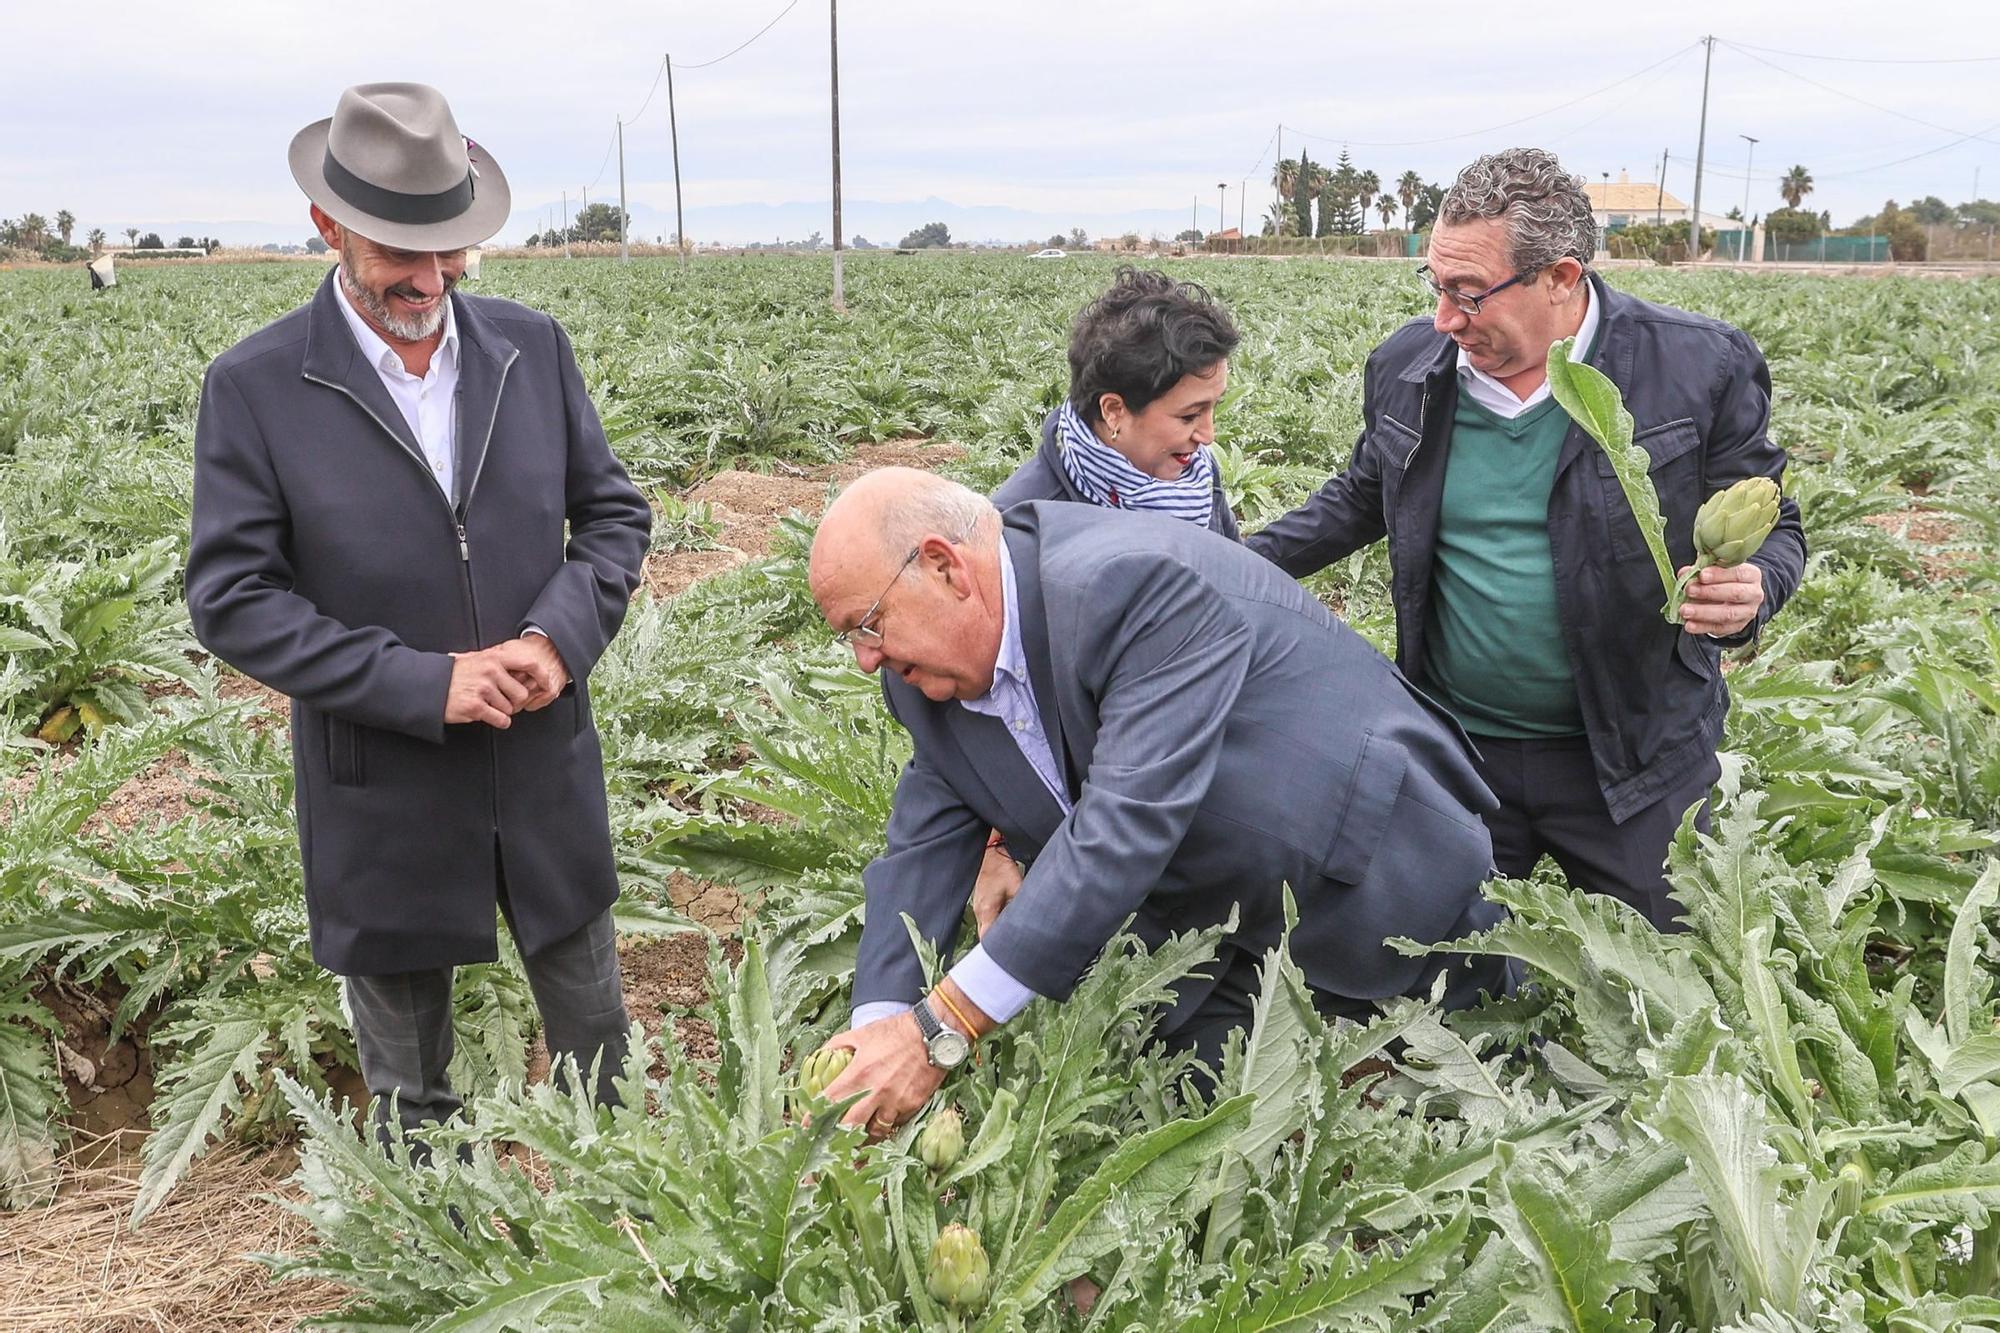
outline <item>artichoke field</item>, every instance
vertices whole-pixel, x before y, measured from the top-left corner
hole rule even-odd
[[[690,931],[665,892],[677,871],[736,886],[754,908],[738,941],[712,940],[706,999],[641,1022],[615,1111],[524,1078],[534,1010],[514,961],[461,971],[457,1081],[472,1092],[465,1119],[431,1137],[463,1152],[382,1153],[339,1111],[328,1073],[355,1058],[335,987],[306,952],[286,738],[190,640],[178,599],[199,374],[213,354],[308,296],[320,269],[281,265],[127,270],[97,298],[62,270],[0,275],[0,1207],[36,1208],[57,1178],[69,1062],[42,998],[55,982],[105,995],[116,1026],[144,1030],[159,1077],[137,1224],[214,1140],[297,1134],[308,1246],[266,1259],[276,1273],[342,1284],[337,1326],[436,1329],[1522,1330],[2000,1328],[2000,615],[2000,332],[1987,316],[2000,284],[1617,271],[1614,283],[1742,326],[1771,359],[1773,418],[1813,554],[1792,604],[1725,667],[1733,701],[1712,833],[1683,829],[1669,868],[1692,929],[1662,937],[1617,902],[1574,894],[1553,870],[1488,886],[1511,920],[1463,946],[1522,957],[1536,984],[1513,999],[1456,1015],[1400,1001],[1367,1027],[1327,1025],[1284,948],[1267,956],[1255,1019],[1207,1081],[1146,1044],[1146,1019],[1217,947],[1214,935],[1112,947],[1066,1005],[1032,1004],[898,1134],[870,1146],[827,1105],[861,905],[857,874],[876,848],[907,742],[814,620],[798,558],[809,529],[788,524],[772,555],[661,602],[641,598],[592,680],[623,878],[622,932]],[[1112,276],[1111,262],[854,255],[846,265],[851,316],[829,314],[821,261],[488,262],[479,288],[550,310],[567,325],[616,448],[662,503],[724,466],[790,468],[912,433],[963,443],[960,476],[990,486],[1027,453],[1064,384],[1067,318]],[[1392,265],[1301,261],[1181,265],[1232,306],[1245,332],[1220,420],[1224,480],[1249,529],[1306,496],[1351,450],[1367,351],[1419,308]],[[1711,497],[1689,532],[1648,534],[1671,601],[1670,540],[1715,565],[1749,557],[1776,497],[1749,484]],[[1309,585],[1386,649],[1393,632],[1379,546]],[[135,776],[185,770],[185,803],[136,820],[103,814]],[[669,1019],[706,1026],[713,1048],[674,1042]]]

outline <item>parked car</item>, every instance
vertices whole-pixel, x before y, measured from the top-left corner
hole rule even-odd
[[[1056,248],[1046,248],[1029,255],[1030,259],[1044,260],[1049,259],[1061,259],[1066,257],[1066,251]]]

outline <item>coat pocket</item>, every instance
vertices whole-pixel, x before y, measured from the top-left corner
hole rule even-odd
[[[1670,550],[1677,553],[1691,531],[1694,507],[1698,504],[1701,435],[1691,418],[1651,426],[1635,435],[1634,444],[1648,454],[1648,474],[1657,495]],[[1596,449],[1596,470],[1608,509],[1613,554],[1622,559],[1650,560],[1650,554],[1609,458],[1602,449]]]
[[[330,778],[335,785],[348,786],[362,786],[364,779],[362,728],[351,722],[337,717],[325,716],[326,734],[326,748]]]
[[[1398,742],[1371,733],[1365,736],[1342,803],[1341,813],[1322,864],[1323,872],[1331,879],[1355,886],[1363,881],[1386,832],[1404,780],[1408,762],[1408,751]]]

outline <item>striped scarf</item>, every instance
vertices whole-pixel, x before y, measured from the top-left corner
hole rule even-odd
[[[1093,503],[1107,507],[1162,513],[1207,527],[1212,525],[1214,506],[1214,462],[1206,445],[1196,450],[1193,461],[1181,477],[1167,481],[1146,475],[1115,449],[1103,442],[1067,401],[1058,409],[1056,429],[1062,446],[1060,456],[1065,473],[1076,488]]]

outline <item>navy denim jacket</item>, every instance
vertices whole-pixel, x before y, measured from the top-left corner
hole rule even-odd
[[[1547,513],[1559,615],[1599,782],[1614,820],[1622,821],[1711,764],[1728,705],[1719,648],[1750,641],[1798,587],[1807,549],[1796,502],[1784,498],[1778,526],[1752,560],[1762,569],[1765,598],[1757,619],[1743,634],[1721,642],[1689,634],[1661,618],[1665,595],[1639,529],[1601,447],[1573,425],[1563,442]],[[1297,577],[1314,572],[1385,536],[1389,541],[1400,667],[1420,680],[1434,551],[1458,385],[1455,344],[1423,317],[1392,334],[1369,358],[1364,381],[1364,425],[1348,466],[1302,505],[1247,539],[1248,546]],[[1635,442],[1648,452],[1674,566],[1693,563],[1692,520],[1704,499],[1742,478],[1763,475],[1781,483],[1787,457],[1767,436],[1771,389],[1766,361],[1748,335],[1722,322],[1619,293],[1591,275],[1602,323],[1591,363],[1616,382],[1635,421]]]

